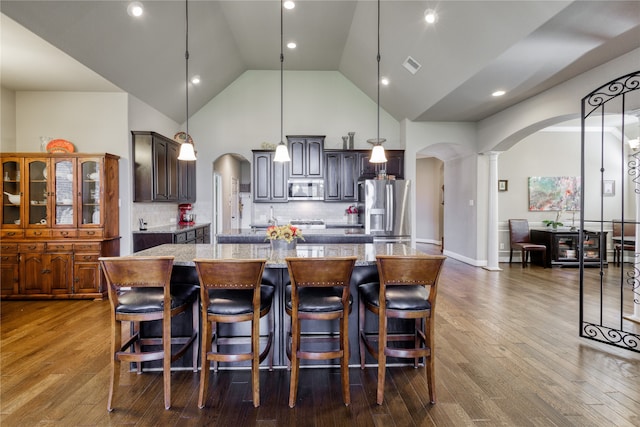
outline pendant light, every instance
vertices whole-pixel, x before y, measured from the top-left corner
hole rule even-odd
[[[188,0],[185,0],[185,16],[186,20],[185,45],[185,69],[186,111],[186,127],[184,140],[181,145],[178,160],[187,161],[195,161],[196,159],[193,143],[189,134],[189,52],[188,47],[189,23],[188,4]]]
[[[380,58],[381,60],[380,51],[380,0],[378,0],[377,5],[377,54],[376,58],[377,62],[377,137],[374,139],[368,139],[367,142],[373,145],[371,156],[369,160],[372,163],[383,163],[387,162],[385,151],[382,145],[387,139],[380,138]]]
[[[289,162],[290,158],[287,146],[284,142],[283,133],[283,64],[284,60],[283,47],[283,11],[284,9],[283,0],[281,0],[280,12],[280,141],[276,148],[275,155],[273,159],[274,162]]]

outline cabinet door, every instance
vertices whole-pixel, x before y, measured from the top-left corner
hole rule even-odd
[[[19,294],[19,263],[17,254],[3,254],[0,257],[0,295],[4,296],[11,295]]]
[[[104,190],[104,172],[103,163],[100,158],[84,158],[79,160],[78,170],[79,186],[79,202],[80,228],[96,228],[102,226],[103,222]]]
[[[271,155],[265,151],[260,153],[254,153],[253,158],[253,168],[254,172],[253,176],[254,188],[254,202],[262,202],[270,200],[271,174]]]
[[[357,201],[357,188],[358,176],[359,154],[352,152],[345,152],[342,156],[341,171],[340,175],[341,181],[341,200],[346,201]]]
[[[400,150],[387,150],[386,157],[387,157],[386,170],[386,175],[394,175],[398,179],[404,179],[404,151]]]
[[[291,157],[290,166],[290,178],[301,178],[306,176],[306,171],[305,166],[306,161],[305,144],[305,139],[290,139],[289,141],[290,159]]]
[[[178,201],[179,197],[179,170],[178,163],[179,147],[177,143],[167,142],[167,200],[172,201]]]
[[[154,138],[153,146],[154,176],[154,192],[153,196],[154,200],[167,200],[168,196],[168,181],[167,177],[169,173],[167,169],[168,143],[155,137]]]
[[[22,212],[21,208],[24,197],[21,178],[23,167],[23,159],[17,158],[4,158],[2,164],[2,210],[0,211],[1,219],[2,228],[21,228]],[[7,193],[15,196],[10,199]]]
[[[49,294],[49,288],[45,286],[48,283],[45,277],[46,272],[44,256],[42,253],[34,252],[20,253],[20,269],[21,273],[20,280],[20,293],[25,295],[42,294]]]
[[[49,175],[50,163],[48,158],[25,158],[26,184],[24,202],[23,200],[26,223],[24,225],[28,228],[45,228],[50,225],[49,205],[48,201],[52,191],[49,185]]]
[[[77,207],[76,174],[77,170],[76,165],[76,159],[57,159],[52,159],[52,166],[54,170],[53,178],[53,197],[49,197],[52,202],[52,211],[54,214],[51,219],[51,225],[54,227],[76,227],[77,221]]]
[[[271,167],[271,201],[285,202],[288,200],[287,187],[287,183],[288,175],[287,177],[288,166],[286,162],[272,162],[272,156],[270,157]]]
[[[323,139],[315,139],[307,139],[306,144],[306,177],[321,178],[323,175]]]
[[[196,200],[196,162],[192,161],[178,161],[179,181],[179,202],[187,202],[194,203]]]
[[[341,198],[341,173],[343,157],[342,153],[329,152],[325,154],[325,181],[324,186],[325,194],[324,198],[328,201],[339,201]]]
[[[51,254],[45,254],[43,258],[45,259],[45,277],[48,282],[45,286],[49,288],[51,294],[67,294],[71,293],[72,275],[72,253],[53,253]]]
[[[86,254],[74,254],[74,284],[73,291],[75,294],[92,293],[97,293],[101,291],[101,274],[97,260],[98,255]],[[82,261],[83,258],[87,259],[89,261]]]
[[[321,178],[323,175],[324,141],[324,137],[287,137],[289,143],[289,147],[291,160],[289,170],[289,176],[292,178]]]

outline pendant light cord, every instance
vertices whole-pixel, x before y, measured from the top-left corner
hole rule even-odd
[[[380,53],[380,0],[378,0],[377,5],[377,58],[376,56],[377,62],[377,143],[380,144],[380,93],[380,62],[381,58]]]
[[[185,40],[185,79],[186,101],[186,129],[185,142],[188,143],[189,141],[189,21],[188,4],[188,0],[185,0],[185,21],[186,25]]]
[[[283,0],[281,0],[280,17],[280,63],[280,108],[281,112],[280,129],[280,142],[284,144],[283,137],[283,65],[284,61],[283,48],[283,11],[284,9],[283,4]]]

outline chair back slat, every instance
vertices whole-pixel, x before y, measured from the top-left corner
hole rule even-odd
[[[320,287],[349,286],[351,276],[357,257],[353,256],[351,257],[336,257],[314,258],[286,258],[291,281],[295,283],[297,287]]]
[[[619,237],[623,236],[630,237],[632,236],[635,237],[635,233],[636,223],[629,223],[625,222],[623,227],[621,220],[613,220],[613,237]]]
[[[174,260],[174,256],[152,257],[135,257],[103,257],[99,260],[104,273],[110,288],[135,287],[162,287],[166,284],[169,284]]]
[[[530,243],[530,233],[529,229],[528,220],[524,219],[509,219],[510,244],[525,243]]]
[[[266,259],[224,259],[220,260],[204,259],[194,259],[196,265],[201,287],[208,289],[252,289],[260,286],[262,276],[264,271]]]
[[[387,286],[420,285],[425,286],[429,286],[429,301],[433,310],[437,291],[437,285],[442,266],[446,257],[441,255],[413,255],[409,256],[389,255],[378,255],[376,258],[380,282],[380,293],[385,294]],[[384,305],[384,301],[381,300],[379,304]]]

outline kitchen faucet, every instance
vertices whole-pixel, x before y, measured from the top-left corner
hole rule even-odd
[[[273,206],[270,206],[270,210],[268,224],[271,225],[277,225],[277,220],[274,215],[273,210]]]

